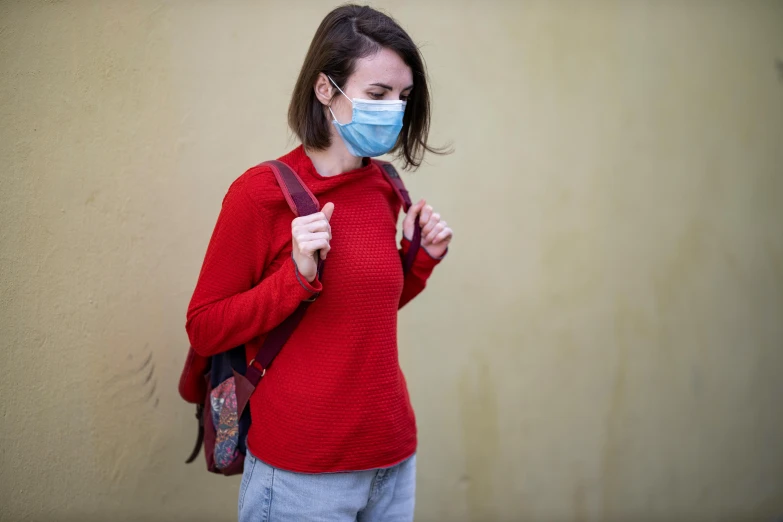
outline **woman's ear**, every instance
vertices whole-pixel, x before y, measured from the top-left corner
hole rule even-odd
[[[331,103],[333,96],[333,91],[334,89],[328,77],[323,73],[319,73],[314,86],[314,91],[319,102],[328,107]]]

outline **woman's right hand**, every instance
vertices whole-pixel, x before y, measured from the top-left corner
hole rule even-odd
[[[325,260],[330,249],[331,232],[330,221],[334,208],[334,204],[330,202],[325,204],[321,212],[294,219],[292,223],[292,235],[293,257],[299,272],[309,283],[316,279],[318,264],[316,253],[320,251],[320,260]]]

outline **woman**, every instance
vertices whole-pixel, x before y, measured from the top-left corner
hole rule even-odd
[[[402,521],[414,518],[416,424],[397,354],[397,310],[422,291],[431,272],[445,254],[453,233],[424,200],[413,205],[403,221],[402,255],[409,247],[416,220],[423,226],[421,248],[410,271],[404,277],[396,240],[396,224],[401,205],[393,188],[368,157],[395,152],[407,167],[419,167],[425,151],[440,152],[427,145],[430,112],[426,73],[416,45],[394,20],[370,8],[350,5],[335,9],[323,20],[311,44],[295,88],[289,110],[289,124],[303,144],[279,159],[295,170],[322,205],[322,212],[294,219],[273,174],[263,165],[249,170],[232,184],[225,199],[188,312],[187,329],[193,349],[204,357],[244,344],[250,361],[268,332],[294,311],[302,301],[318,296],[250,399],[252,424],[247,437],[247,454],[239,497],[239,521]],[[323,282],[317,273],[317,257],[327,260]]]

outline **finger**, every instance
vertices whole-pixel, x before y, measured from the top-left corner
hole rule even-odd
[[[416,218],[420,213],[424,207],[427,202],[423,199],[422,199],[410,207],[406,216],[404,220],[404,226],[407,228],[411,228],[414,226]]]
[[[329,232],[310,232],[306,230],[302,229],[298,229],[293,235],[294,240],[296,244],[300,251],[301,251],[304,245],[309,242],[314,240],[325,239],[329,240],[331,238]]]
[[[300,226],[315,222],[324,220],[328,221],[324,212],[317,212],[312,214],[304,216],[299,217],[293,220],[292,226]]]
[[[329,240],[330,236],[329,232],[317,232],[315,233],[308,233],[302,234],[297,237],[297,243],[301,245],[314,241],[321,240]]]
[[[335,206],[332,202],[329,202],[324,205],[322,212],[324,215],[326,220],[330,222]]]
[[[421,211],[419,220],[420,226],[425,227],[429,221],[431,217],[433,212],[433,208],[429,205],[425,205]]]
[[[445,227],[445,223],[440,222],[430,229],[430,230],[425,236],[425,241],[431,243],[439,233],[443,231]]]
[[[331,249],[331,243],[327,241],[326,245],[317,251],[321,253],[320,254],[322,260],[325,260],[327,256]]]
[[[299,234],[307,233],[326,232],[331,233],[331,227],[328,221],[324,220],[317,221],[293,227],[292,232],[295,236]]]
[[[311,241],[306,241],[300,245],[300,252],[307,256],[312,256],[316,251],[325,249],[328,251],[329,247],[329,241],[325,239],[318,239]]]
[[[440,215],[437,213],[432,213],[429,219],[423,227],[422,231],[422,235],[426,238],[435,227],[439,224],[440,220]]]
[[[453,234],[452,229],[446,227],[433,239],[432,244],[438,244],[451,241]]]

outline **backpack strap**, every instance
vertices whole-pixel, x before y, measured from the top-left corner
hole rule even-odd
[[[298,217],[305,216],[318,212],[320,208],[318,201],[310,190],[303,182],[296,172],[287,165],[281,161],[273,160],[260,164],[271,169],[292,212]]]
[[[388,162],[373,159],[371,162],[380,167],[382,172],[393,188],[402,202],[404,212],[407,213],[412,205],[412,201],[408,192],[399,174],[393,165]],[[415,222],[413,236],[410,242],[410,247],[403,260],[403,268],[404,274],[409,273],[417,254],[421,244],[421,234],[422,230],[418,220]]]
[[[303,317],[307,309],[315,300],[316,295],[314,298],[301,302],[295,311],[276,327],[269,331],[255,358],[251,360],[247,367],[244,375],[234,372],[236,383],[237,406],[239,415],[244,411],[250,397],[268,368],[291,336]],[[269,161],[261,164],[271,169],[290,208],[297,217],[309,215],[317,212],[321,209],[318,201],[294,170],[284,163],[279,161]],[[324,262],[319,259],[318,270],[318,277],[322,277]]]

